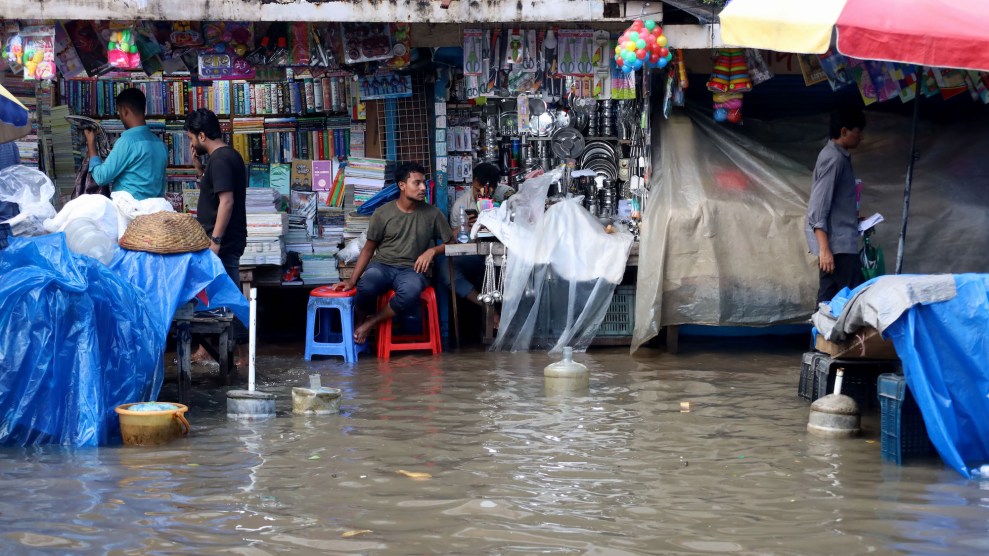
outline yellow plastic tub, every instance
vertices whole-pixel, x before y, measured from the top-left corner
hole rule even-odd
[[[155,446],[167,443],[179,437],[188,435],[190,426],[183,414],[188,411],[188,407],[182,404],[169,402],[161,405],[172,406],[166,409],[146,411],[135,411],[128,408],[144,404],[140,403],[128,403],[116,407],[115,412],[119,415],[121,431],[124,445],[137,446]]]

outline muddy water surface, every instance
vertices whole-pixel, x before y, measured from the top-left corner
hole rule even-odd
[[[541,354],[460,353],[437,358],[405,356],[385,366],[368,357],[354,368],[329,360],[306,363],[299,354],[259,357],[260,386],[279,395],[277,419],[246,424],[226,421],[224,392],[207,383],[198,385],[189,415],[194,434],[162,448],[4,449],[0,452],[0,551],[6,554],[672,554],[707,553],[770,554],[989,554],[989,483],[967,481],[935,461],[900,467],[880,463],[879,418],[867,413],[863,438],[828,442],[805,434],[808,404],[796,397],[800,351],[737,346],[701,348],[675,358],[656,351],[631,359],[624,350],[598,351],[577,357],[591,368],[591,388],[585,396],[545,398],[541,370],[550,360]],[[320,372],[322,384],[344,390],[341,415],[322,418],[291,416],[290,387],[307,384],[309,372]],[[432,475],[427,479],[409,478],[398,470]],[[166,385],[162,399],[174,394],[174,386]]]

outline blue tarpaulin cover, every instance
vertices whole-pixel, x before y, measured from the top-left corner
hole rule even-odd
[[[944,462],[966,477],[971,477],[971,469],[989,462],[989,274],[960,274],[954,276],[957,295],[948,301],[913,306],[887,327],[884,334],[892,340],[902,363],[906,381],[923,414],[929,436]]]
[[[212,305],[226,304],[246,323],[248,312],[247,302],[225,272],[219,260],[208,251],[178,255],[158,255],[119,250],[109,268],[93,258],[75,254],[67,248],[64,233],[31,238],[16,238],[0,256],[0,444],[24,446],[51,443],[78,446],[104,445],[119,442],[118,420],[113,410],[117,404],[156,400],[163,380],[163,354],[167,332],[176,308],[206,288]]]

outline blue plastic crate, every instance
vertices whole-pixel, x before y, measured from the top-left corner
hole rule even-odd
[[[621,285],[616,287],[610,306],[597,332],[597,337],[618,337],[631,336],[634,328],[635,293],[636,285]]]
[[[878,395],[881,411],[881,450],[883,459],[902,465],[904,458],[934,455],[935,450],[928,436],[922,413],[908,389],[903,375],[895,374],[884,374],[879,376],[878,387]]]

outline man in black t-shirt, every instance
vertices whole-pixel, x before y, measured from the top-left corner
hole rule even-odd
[[[246,198],[247,174],[244,161],[237,151],[223,142],[219,120],[211,110],[199,109],[188,115],[184,125],[196,171],[200,179],[200,194],[197,209],[197,218],[211,240],[210,248],[220,259],[227,273],[236,286],[240,286],[239,261],[246,247],[247,230],[246,225]],[[246,342],[246,327],[235,319],[235,336],[239,345]],[[205,350],[201,349],[192,357],[197,361],[205,358]],[[208,154],[208,162],[203,166],[199,158]]]

